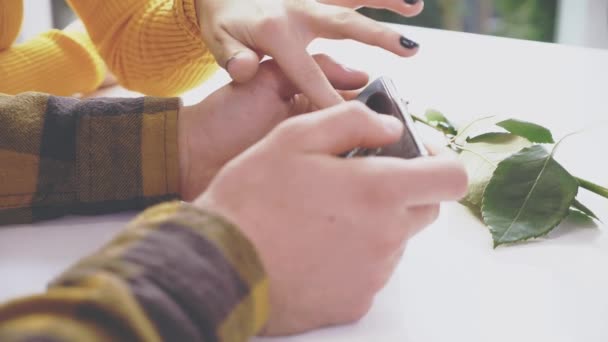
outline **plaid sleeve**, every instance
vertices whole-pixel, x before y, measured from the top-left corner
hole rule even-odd
[[[175,341],[242,342],[259,332],[268,317],[268,282],[260,261],[252,245],[236,228],[220,217],[187,204],[174,202],[159,205],[146,211],[133,221],[126,230],[98,252],[78,263],[52,283],[45,294],[19,299],[0,306],[0,341],[13,342],[36,341],[71,342],[80,341]]]
[[[177,144],[177,118],[179,106],[179,98],[165,99],[149,97],[130,99],[117,99],[101,98],[81,100],[36,93],[27,93],[15,96],[0,95],[0,224],[26,223],[71,214],[97,214],[144,207],[178,196],[179,178]]]

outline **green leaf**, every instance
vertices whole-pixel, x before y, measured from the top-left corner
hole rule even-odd
[[[429,122],[444,122],[449,123],[449,121],[445,116],[445,115],[438,111],[434,109],[428,109],[425,114],[425,116]]]
[[[552,134],[550,130],[544,127],[537,124],[531,123],[514,119],[510,119],[497,123],[496,125],[505,129],[511,133],[522,137],[534,143],[540,143],[547,144],[555,142],[553,138]]]
[[[578,181],[569,173],[540,145],[535,145],[524,149],[499,163],[485,191],[482,206],[482,214],[484,221],[491,231],[494,242],[494,247],[504,244],[517,242],[545,235],[558,225],[569,213],[569,209],[573,202],[578,191]]]
[[[499,119],[495,116],[489,116],[476,119],[463,126],[463,128],[459,129],[457,135],[453,138],[454,142],[458,145],[464,145],[470,137],[475,136],[481,133],[486,133],[488,130],[485,128],[494,126]]]
[[[467,143],[473,143],[494,142],[498,139],[498,143],[504,143],[500,140],[511,140],[515,139],[522,140],[527,140],[517,136],[509,133],[499,132],[489,132],[487,133],[481,134],[474,137],[470,137],[467,139]],[[528,146],[532,145],[529,141]],[[516,152],[518,151],[513,151]]]
[[[566,220],[575,225],[580,226],[595,226],[595,222],[593,218],[582,212],[576,209],[575,209],[570,208],[569,211],[568,215],[565,220]]]
[[[455,136],[457,133],[457,131],[453,124],[440,112],[436,110],[430,109],[426,111],[425,116],[428,123],[442,131],[444,134],[449,135]]]
[[[575,199],[572,205],[572,207],[583,213],[588,216],[596,220],[600,221],[596,214],[593,211],[583,204],[576,199]]]
[[[459,157],[465,165],[469,178],[469,186],[467,194],[460,202],[467,206],[477,214],[481,214],[481,209],[482,197],[486,187],[492,176],[499,162],[524,148],[533,145],[525,139],[509,133],[488,133],[476,137],[464,145]]]

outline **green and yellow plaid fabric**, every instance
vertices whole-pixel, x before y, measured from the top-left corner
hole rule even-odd
[[[268,316],[268,283],[255,249],[237,228],[218,216],[184,203],[173,202],[159,205],[147,210],[137,218],[117,237],[101,250],[73,266],[50,285],[46,293],[12,301],[0,307],[0,341],[232,341],[243,341],[260,331]],[[30,93],[17,96],[0,96],[0,223],[28,222],[73,213],[97,213],[142,207],[177,195],[178,182],[176,125],[179,103],[177,99],[140,98],[136,99],[102,99],[80,100]]]
[[[141,208],[168,199],[177,197],[179,177],[178,170],[176,127],[179,99],[142,98],[126,99],[106,99],[102,98],[81,100],[36,93],[27,93],[16,96],[0,96],[0,224],[24,223],[61,216],[67,214],[95,214],[120,210]]]

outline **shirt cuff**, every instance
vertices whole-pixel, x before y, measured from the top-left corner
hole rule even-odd
[[[136,99],[118,101],[114,98],[110,104],[107,99],[91,99],[87,101],[89,112],[81,114],[76,132],[79,188],[79,203],[88,207],[97,203],[102,207],[107,206],[109,202],[133,202],[135,208],[141,208],[155,202],[178,197],[180,180],[177,135],[178,113],[181,99],[175,98],[164,98],[147,97]],[[95,113],[94,107],[103,108],[104,113]]]

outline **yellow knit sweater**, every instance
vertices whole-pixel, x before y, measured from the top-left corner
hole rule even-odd
[[[105,78],[105,64],[117,78],[122,86],[132,90],[155,96],[175,96],[200,84],[218,69],[213,57],[202,41],[193,0],[69,0],[70,4],[85,25],[89,35],[81,32],[52,30],[21,44],[12,45],[19,33],[23,15],[23,0],[0,0],[0,93],[15,94],[27,91],[37,91],[60,95],[89,92],[96,89]]]

